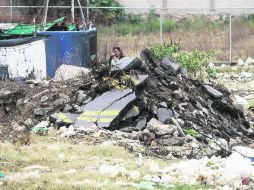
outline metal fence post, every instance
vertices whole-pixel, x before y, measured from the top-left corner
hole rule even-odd
[[[232,9],[232,0],[230,0],[230,4],[229,17],[229,61],[232,62],[232,11],[231,13]]]
[[[163,44],[163,0],[162,0],[161,4],[160,13],[160,43]]]
[[[12,5],[13,7],[13,2],[14,1],[10,0],[10,18],[12,23],[13,19],[13,8]]]
[[[89,3],[90,5],[89,1],[90,0],[87,0],[87,23],[89,23]]]

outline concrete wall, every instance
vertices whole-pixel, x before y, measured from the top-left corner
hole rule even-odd
[[[9,21],[9,16],[8,13],[9,15],[9,10],[6,8],[0,8],[0,22],[7,22],[8,19]],[[0,6],[9,6],[9,0],[0,0]]]

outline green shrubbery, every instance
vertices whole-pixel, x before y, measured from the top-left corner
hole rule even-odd
[[[126,14],[119,19],[113,22],[107,26],[103,25],[98,28],[103,32],[101,33],[106,33],[114,31],[116,33],[120,35],[127,35],[125,34],[133,35],[143,33],[152,33],[160,31],[160,26],[159,15],[156,14],[154,9],[151,9],[146,17],[140,15],[132,14],[133,13]],[[188,31],[197,31],[199,32],[207,30],[216,29],[223,29],[227,24],[226,20],[216,21],[212,21],[204,17],[198,16],[197,17],[187,18],[177,21],[171,18],[163,18],[163,32],[173,32],[177,30]]]
[[[174,59],[185,68],[186,68],[190,76],[195,77],[193,78],[198,78],[202,79],[204,75],[204,73],[207,73],[212,75],[214,71],[213,71],[208,67],[209,59],[215,54],[211,51],[206,52],[204,51],[195,50],[191,52],[187,52],[183,51],[179,43],[173,43],[169,44],[159,45],[152,46],[152,50],[159,59],[163,59],[166,55]]]
[[[139,15],[131,13],[125,14],[125,16],[121,17],[121,19],[116,20],[109,25],[108,26],[102,25],[104,26],[100,25],[98,27],[100,32],[104,34],[111,34],[112,32],[121,35],[125,35],[129,34],[130,35],[134,35],[142,33],[154,33],[159,31],[160,29],[160,23],[158,19],[158,15],[156,14],[155,9],[150,9],[149,13],[146,17]],[[163,28],[164,26],[164,32],[170,32],[175,30],[176,28],[176,23],[171,19],[164,19]]]

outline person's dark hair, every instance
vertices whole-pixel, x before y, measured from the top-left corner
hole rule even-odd
[[[114,48],[113,46],[113,52],[116,48],[120,53],[120,59],[123,58],[123,53],[120,47],[119,46],[115,46]]]

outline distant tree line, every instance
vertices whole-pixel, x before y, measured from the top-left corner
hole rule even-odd
[[[118,22],[119,21],[123,20],[124,16],[124,10],[122,9],[115,9],[111,8],[113,9],[90,9],[89,12],[90,20],[97,23],[105,23],[109,24]],[[115,0],[90,0],[89,2],[91,7],[95,7],[93,6],[99,7],[103,6],[112,7],[117,7],[122,6]],[[65,16],[70,19],[71,14],[71,10],[65,9],[49,9],[48,13],[48,17],[54,19],[64,16]],[[45,0],[14,0],[12,5],[33,6],[43,6],[45,2]],[[37,19],[40,19],[43,13],[43,9],[39,8],[21,9],[22,14],[29,16],[29,17],[32,21],[32,19],[35,15]],[[69,6],[71,5],[71,1],[61,0],[50,0],[49,2],[49,6]],[[77,9],[76,8],[75,13],[76,18],[81,18],[80,13],[81,12]],[[87,4],[87,0],[80,0],[82,6],[86,6]],[[75,1],[75,6],[79,6],[76,0]],[[84,11],[83,9],[84,13],[86,13],[85,9]]]

